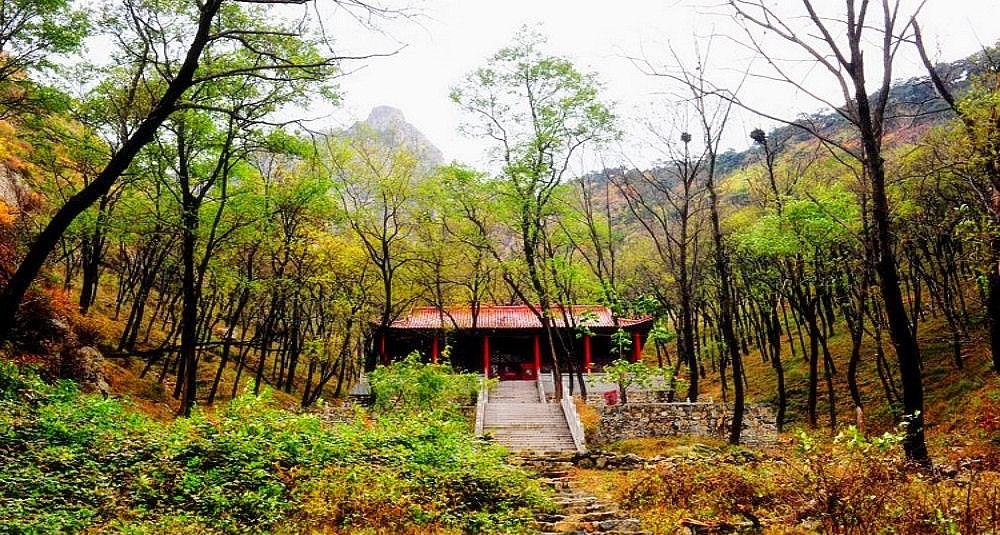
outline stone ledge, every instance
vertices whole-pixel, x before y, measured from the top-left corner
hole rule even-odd
[[[728,435],[732,411],[732,406],[716,403],[631,403],[620,405],[596,405],[600,420],[595,436],[596,444],[607,444],[627,439],[681,436],[705,437],[725,439]],[[777,427],[772,408],[765,404],[752,404],[745,407],[741,444],[753,446],[769,446],[777,442]]]

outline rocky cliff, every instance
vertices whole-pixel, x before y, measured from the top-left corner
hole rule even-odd
[[[25,196],[29,192],[22,181],[19,173],[0,163],[0,201],[12,207],[20,207]]]

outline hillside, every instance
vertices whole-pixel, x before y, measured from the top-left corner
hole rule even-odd
[[[496,297],[508,283],[482,249],[467,249],[479,239],[494,240],[513,250],[513,229],[503,229],[494,200],[508,193],[454,190],[433,191],[433,167],[441,163],[440,152],[394,108],[377,107],[364,124],[389,145],[401,147],[420,159],[420,170],[402,178],[391,174],[404,166],[390,157],[381,175],[363,176],[368,171],[339,164],[341,185],[314,182],[312,177],[263,178],[260,188],[233,190],[231,203],[206,206],[205,217],[225,239],[197,254],[204,268],[199,376],[200,399],[209,404],[235,396],[249,384],[255,392],[270,384],[287,405],[346,395],[371,343],[370,320],[385,310],[398,315],[414,302],[462,302],[468,282],[478,280]],[[174,187],[151,176],[127,186],[67,239],[68,255],[50,266],[54,277],[63,272],[69,277],[42,290],[35,318],[56,317],[51,329],[40,319],[18,339],[24,341],[22,360],[47,362],[53,375],[90,376],[94,373],[76,371],[74,344],[94,344],[111,358],[109,384],[148,399],[150,408],[168,415],[181,389],[179,360],[180,256],[167,196],[149,201],[144,192]],[[619,286],[612,295],[628,313],[653,313],[677,345],[677,243],[674,238],[679,179],[676,167],[647,171],[609,170],[582,178],[587,190],[600,191],[610,230],[569,236],[565,253],[584,270],[597,253],[619,255]],[[814,417],[824,397],[807,392],[821,375],[794,365],[809,350],[803,338],[790,335],[809,328],[791,293],[759,294],[773,277],[802,277],[803,290],[827,300],[820,329],[829,331],[831,382],[839,408],[836,423],[854,421],[846,370],[853,350],[844,333],[847,295],[814,285],[812,277],[849,277],[841,268],[861,269],[860,258],[850,243],[829,241],[843,256],[799,274],[762,271],[760,253],[767,260],[780,252],[742,250],[737,257],[746,260],[740,330],[746,359],[763,362],[767,342],[753,332],[763,327],[769,299],[780,304],[781,324],[777,358],[788,363],[788,423],[797,425]],[[908,288],[924,290],[911,296],[921,315],[960,314],[968,324],[924,320],[921,338],[932,348],[937,340],[959,337],[963,359],[980,363],[984,310],[971,282],[978,267],[971,262],[959,265],[961,277],[946,277],[948,265],[931,266],[935,252],[907,257]],[[806,210],[824,194],[811,181],[853,188],[801,131],[788,125],[767,134],[778,167],[812,160],[800,177],[794,167],[776,169],[788,182],[784,195]],[[719,155],[727,227],[750,231],[766,215],[769,198],[759,190],[763,162],[760,146],[744,152]],[[924,78],[895,84],[886,144],[910,150],[934,127],[948,123]],[[858,360],[864,404],[880,428],[894,425],[892,369],[884,358]],[[723,397],[718,373],[727,366],[718,353],[709,287],[692,288],[699,306],[700,375],[707,395]],[[711,281],[704,216],[705,194],[692,175],[690,256],[686,268],[692,281]],[[103,240],[101,271],[107,274],[92,292],[99,297],[87,316],[73,309],[74,294],[87,294],[74,274],[86,264],[89,239]],[[941,66],[958,92],[968,92],[972,81],[984,75],[979,57]],[[749,367],[750,398],[777,402],[769,367]],[[459,204],[477,198],[486,204],[485,236],[462,235],[461,220],[479,209]],[[794,226],[778,230],[812,251],[811,239],[828,240],[837,233],[815,235]],[[831,131],[844,123],[836,113],[810,116],[809,121]],[[595,303],[610,297],[599,291],[581,291],[571,299]],[[294,168],[296,160],[274,157],[275,177]],[[868,355],[880,348],[869,334],[860,347]],[[27,177],[40,190],[55,195],[39,176]],[[155,221],[135,215],[136,209],[162,214]],[[928,384],[931,402],[948,399]],[[616,241],[603,242],[599,232],[610,232]],[[946,291],[961,303],[936,298]],[[235,292],[231,282],[243,280],[243,290]],[[119,217],[124,223],[93,226]],[[810,258],[824,263],[817,247]],[[859,218],[849,211],[831,217]],[[384,199],[369,197],[375,191],[385,191]],[[676,352],[679,348],[661,344],[662,351]],[[81,248],[69,247],[72,239],[81,239]],[[266,232],[274,243],[261,247]],[[974,225],[969,217],[953,225]],[[343,199],[329,198],[327,186]],[[861,225],[841,218],[836,224]],[[946,406],[934,413],[953,414]]]

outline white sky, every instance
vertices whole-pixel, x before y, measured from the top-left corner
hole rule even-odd
[[[729,23],[726,18],[711,14],[722,10],[692,6],[698,0],[501,0],[424,0],[418,5],[424,15],[414,22],[383,24],[385,35],[372,34],[349,25],[336,29],[338,53],[366,53],[390,51],[405,45],[397,55],[367,60],[340,81],[344,102],[324,124],[340,127],[365,118],[373,106],[388,105],[401,109],[408,120],[442,150],[447,158],[483,167],[484,141],[466,139],[456,131],[461,119],[460,109],[447,98],[450,88],[460,82],[467,73],[483,65],[496,50],[510,44],[515,33],[524,24],[542,23],[541,32],[548,36],[548,52],[570,58],[581,71],[596,71],[606,85],[605,98],[616,103],[616,112],[625,119],[648,116],[664,106],[664,81],[642,73],[628,57],[644,57],[657,64],[669,63],[668,44],[683,52],[697,37],[720,31]],[[946,62],[963,57],[1000,38],[1000,0],[928,0],[920,18],[928,47]],[[713,63],[736,71],[748,61],[745,53],[716,41],[711,59]],[[815,101],[782,96],[778,104],[792,115],[819,110]],[[922,74],[915,56],[904,57],[897,64],[895,77],[904,78]],[[768,122],[742,115],[734,129],[744,133],[756,126],[770,127]],[[740,151],[750,145],[742,134],[726,144]],[[748,87],[743,99],[750,100],[762,90]],[[771,0],[769,4],[795,3],[791,0]]]

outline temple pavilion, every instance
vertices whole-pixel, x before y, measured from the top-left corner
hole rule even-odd
[[[429,362],[439,362],[447,346],[447,357],[455,368],[465,371],[482,373],[503,380],[532,379],[551,370],[552,360],[549,339],[537,315],[527,306],[482,306],[475,307],[415,307],[409,313],[376,334],[373,346],[374,356],[385,365],[416,350]],[[553,308],[554,343],[561,362],[571,362],[587,371],[600,371],[603,365],[621,357],[636,360],[640,358],[643,344],[653,325],[652,316],[635,319],[616,318],[606,306],[575,305]],[[626,336],[631,343],[619,346],[619,341]]]

